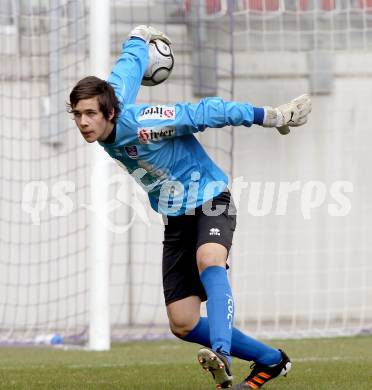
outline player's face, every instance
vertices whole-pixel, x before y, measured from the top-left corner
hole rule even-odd
[[[90,143],[94,142],[98,140],[102,141],[106,139],[111,132],[114,126],[114,124],[110,121],[114,115],[113,112],[107,120],[100,110],[97,96],[92,98],[80,100],[76,106],[72,109],[73,118],[81,133],[85,140]]]

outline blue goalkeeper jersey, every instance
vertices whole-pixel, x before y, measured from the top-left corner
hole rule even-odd
[[[201,205],[223,191],[229,183],[226,174],[213,162],[194,135],[194,133],[210,128],[218,128],[229,125],[236,126],[240,125],[251,126],[254,119],[254,107],[249,104],[224,101],[220,98],[204,98],[198,104],[184,103],[162,105],[134,104],[147,64],[147,44],[139,39],[131,39],[123,46],[123,50],[108,80],[122,105],[121,111],[114,129],[107,140],[100,142],[108,154],[129,172],[147,193],[153,209],[161,214],[173,216],[184,214]]]

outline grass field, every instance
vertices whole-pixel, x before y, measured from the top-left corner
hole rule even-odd
[[[78,390],[169,390],[178,390],[215,389],[209,373],[203,371],[196,362],[197,345],[174,341],[164,341],[160,342],[136,342],[114,345],[110,352],[90,352],[82,350],[45,349],[27,348],[0,348],[0,390],[14,390],[55,390],[59,389]],[[266,389],[326,390],[330,389],[339,390],[347,389],[372,390],[372,336],[349,338],[297,340],[288,340],[270,343],[274,346],[284,348],[292,358],[293,368],[287,378],[279,378],[266,385]],[[248,364],[235,359],[233,366],[236,381],[240,381],[248,371]]]

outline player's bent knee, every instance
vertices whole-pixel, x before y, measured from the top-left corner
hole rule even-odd
[[[197,263],[199,271],[200,272],[209,267],[214,266],[225,266],[227,257],[227,249],[223,245],[215,243],[208,243],[200,246],[197,251]]]
[[[206,269],[206,268],[214,266],[219,266],[224,267],[226,262],[224,261],[219,260],[211,258],[209,259],[201,260],[197,262],[198,268],[200,273]]]
[[[225,267],[226,263],[226,259],[216,258],[211,255],[211,256],[197,260],[197,264],[199,272],[199,273],[203,272],[206,268],[210,267],[215,266]]]
[[[198,296],[194,295],[185,298],[174,302],[167,305],[167,313],[169,321],[170,328],[173,334],[177,337],[182,338],[186,336],[197,324],[200,318],[200,307],[201,301]]]
[[[169,321],[170,329],[173,334],[177,337],[182,339],[187,336],[194,327],[196,325],[190,321],[179,321],[177,322]]]

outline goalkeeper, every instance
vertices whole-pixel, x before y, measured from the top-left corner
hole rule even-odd
[[[311,100],[306,94],[277,108],[253,106],[247,103],[229,102],[216,97],[202,99],[198,104],[182,103],[165,105],[134,104],[148,60],[148,42],[158,37],[169,43],[169,39],[162,33],[151,27],[139,26],[132,31],[107,82],[91,75],[79,81],[70,93],[69,109],[84,139],[90,143],[97,141],[109,155],[125,167],[136,180],[147,192],[152,208],[164,215],[165,225],[162,262],[164,295],[171,331],[182,340],[203,345],[198,354],[198,359],[202,367],[211,372],[218,388],[231,388],[233,378],[230,368],[232,356],[255,363],[253,370],[243,382],[233,387],[234,389],[259,388],[271,379],[287,373],[291,366],[289,358],[283,351],[275,349],[242,333],[233,326],[234,310],[233,296],[227,276],[226,265],[236,223],[235,207],[228,188],[227,175],[212,160],[193,134],[209,128],[218,128],[226,126],[247,126],[257,125],[276,128],[283,133],[288,132],[288,127],[304,125],[311,110]],[[207,301],[207,317],[200,317],[201,301]]]

